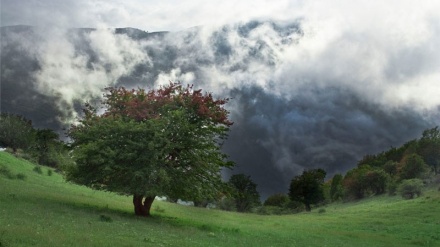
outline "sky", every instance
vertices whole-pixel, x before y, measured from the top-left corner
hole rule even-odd
[[[252,176],[264,198],[275,192],[285,192],[289,181],[305,169],[324,167],[330,177],[336,173],[343,173],[352,168],[363,155],[376,153],[419,137],[424,129],[433,127],[440,124],[440,1],[432,0],[421,1],[399,0],[380,1],[352,0],[321,1],[317,0],[300,1],[220,1],[214,4],[208,1],[143,1],[137,0],[113,1],[1,0],[1,26],[30,25],[37,27],[40,33],[33,38],[10,35],[3,40],[2,53],[8,43],[19,44],[20,50],[39,63],[28,78],[33,87],[31,91],[50,111],[66,113],[56,120],[68,124],[76,115],[75,102],[99,96],[107,85],[143,85],[141,81],[152,81],[155,86],[177,80],[194,84],[223,97],[231,97],[229,108],[234,125],[224,149],[238,166],[231,173],[241,172]],[[107,28],[131,27],[150,32],[171,31],[165,38],[136,42]],[[2,61],[3,98],[24,88],[4,85],[21,74],[11,65],[13,61]],[[85,37],[72,35],[66,28],[98,28]],[[41,118],[36,122],[49,123]]]

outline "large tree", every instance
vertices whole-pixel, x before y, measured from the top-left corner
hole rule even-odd
[[[76,164],[67,170],[67,179],[96,189],[110,191],[133,196],[134,211],[136,215],[149,216],[151,206],[156,195],[162,195],[189,200],[199,200],[217,196],[218,191],[222,189],[220,172],[223,167],[231,167],[233,163],[226,160],[226,155],[221,152],[220,148],[232,123],[228,119],[228,111],[223,108],[228,99],[215,100],[211,94],[195,90],[190,86],[185,87],[179,84],[171,83],[170,85],[147,91],[143,89],[129,90],[122,88],[108,88],[108,92],[104,97],[102,109],[86,104],[85,113],[79,124],[72,127],[68,133],[72,141],[73,154]]]
[[[302,203],[305,205],[306,211],[311,211],[311,204],[315,204],[320,202],[324,200],[323,184],[326,173],[323,169],[314,169],[310,170],[306,170],[299,176],[294,177],[291,182],[289,191],[289,195],[292,201],[297,201]]]

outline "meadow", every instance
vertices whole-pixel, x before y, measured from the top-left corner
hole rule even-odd
[[[16,158],[8,153],[0,152],[0,247],[31,246],[229,246],[405,246],[440,246],[440,193],[437,186],[427,189],[422,196],[412,200],[404,200],[398,196],[390,196],[386,195],[368,198],[362,201],[346,203],[333,203],[320,208],[314,208],[311,213],[303,213],[279,216],[236,213],[210,209],[190,207],[156,200],[152,207],[152,218],[142,218],[134,216],[131,197],[123,196],[112,193],[93,190],[66,182],[60,174],[46,167],[42,167],[40,173],[35,171],[35,165],[25,160]]]

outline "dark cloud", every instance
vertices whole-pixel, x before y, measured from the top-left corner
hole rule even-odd
[[[100,97],[103,88],[109,85],[122,85],[130,87],[151,87],[174,81],[182,81],[213,92],[216,96],[232,98],[228,106],[234,123],[224,149],[237,164],[234,170],[225,172],[226,177],[233,173],[244,173],[252,176],[264,198],[273,193],[286,192],[291,179],[306,169],[323,167],[331,177],[334,173],[343,173],[354,166],[363,155],[376,153],[418,137],[424,129],[432,127],[440,121],[438,96],[434,98],[438,73],[433,70],[440,62],[432,48],[432,42],[440,37],[434,28],[432,39],[388,49],[388,44],[379,42],[373,34],[361,35],[348,31],[323,39],[319,34],[307,32],[308,24],[298,20],[284,22],[255,21],[225,25],[218,28],[200,27],[179,32],[163,33],[149,33],[135,29],[61,29],[48,30],[28,27],[2,28],[1,72],[2,80],[1,102],[3,111],[15,112],[33,119],[37,125],[59,128],[72,122],[77,113],[79,102]],[[412,67],[412,57],[421,61]],[[423,97],[414,94],[424,92]]]

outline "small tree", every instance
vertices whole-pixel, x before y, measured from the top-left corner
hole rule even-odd
[[[439,174],[440,158],[440,131],[437,125],[437,127],[430,129],[424,131],[420,140],[417,152],[423,159],[426,164],[432,167],[435,174]]]
[[[319,169],[312,169],[314,170],[303,171],[302,175],[294,177],[291,182],[289,192],[289,196],[292,201],[298,201],[304,204],[307,211],[311,211],[311,204],[315,204],[320,202],[324,200],[323,185],[326,174],[325,170]]]
[[[406,199],[413,199],[416,195],[419,196],[422,194],[423,181],[419,179],[409,179],[407,180],[403,180],[401,184],[400,185],[398,190],[401,196]]]
[[[331,182],[330,193],[330,197],[331,201],[336,201],[343,198],[343,187],[342,183],[343,177],[341,174],[335,174]]]
[[[252,181],[250,177],[243,174],[237,174],[232,176],[229,180],[229,184],[231,185],[232,189],[232,196],[234,199],[237,212],[246,212],[251,210],[255,206],[260,205],[260,195],[256,189],[257,185]]]
[[[142,89],[130,90],[123,88],[109,88],[103,100],[103,114],[99,114],[99,109],[87,105],[79,125],[72,126],[68,133],[72,141],[73,157],[77,164],[68,168],[66,174],[67,180],[96,189],[116,192],[125,195],[132,195],[135,215],[149,216],[151,206],[156,195],[160,195],[187,200],[197,200],[215,198],[223,186],[220,175],[221,168],[233,166],[231,162],[226,161],[226,155],[221,152],[221,144],[232,124],[228,119],[228,112],[222,107],[228,99],[216,100],[209,94],[202,94],[200,90],[193,90],[192,86],[185,87],[174,83],[156,90],[146,91]]]

